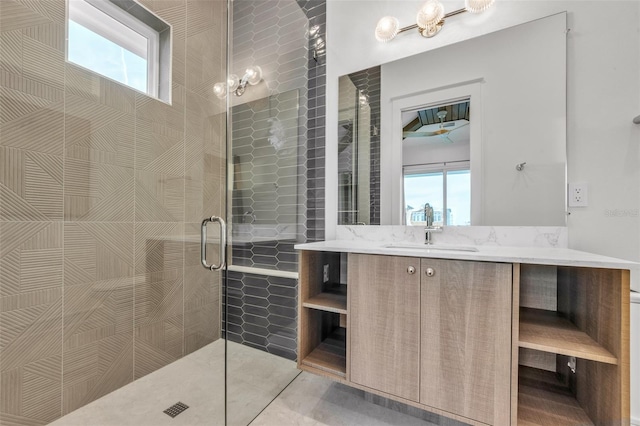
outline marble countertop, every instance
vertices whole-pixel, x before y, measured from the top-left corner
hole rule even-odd
[[[381,242],[346,240],[334,240],[328,241],[302,244],[298,244],[293,247],[298,250],[340,252],[415,257],[498,262],[585,267],[623,269],[635,269],[639,264],[630,261],[564,248],[491,246],[485,245],[475,247],[478,251],[473,252],[430,249],[420,247],[408,248],[385,247],[390,242]],[[446,247],[442,243],[440,247]]]

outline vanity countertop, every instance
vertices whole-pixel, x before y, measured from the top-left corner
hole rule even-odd
[[[321,242],[298,244],[293,247],[298,250],[338,252],[415,257],[498,262],[585,267],[623,269],[634,269],[638,264],[634,262],[565,248],[486,246],[475,246],[477,251],[467,251],[432,249],[428,249],[420,247],[410,248],[387,247],[390,242],[380,242],[345,240],[331,240]]]

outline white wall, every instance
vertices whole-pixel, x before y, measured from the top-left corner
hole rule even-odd
[[[373,33],[378,18],[387,15],[396,15],[404,26],[411,23],[422,1],[378,0],[361,1],[341,0],[327,0],[327,140],[326,159],[327,195],[336,187],[336,137],[338,76],[453,43],[563,11],[567,11],[570,30],[567,47],[567,120],[568,182],[589,182],[589,207],[571,209],[568,221],[571,248],[633,260],[640,261],[640,230],[638,212],[640,205],[639,177],[640,169],[640,126],[632,124],[632,118],[640,113],[640,1],[499,1],[488,13],[476,16],[467,14],[449,19],[440,35],[427,40],[416,34],[401,34],[392,43],[382,44],[374,40]],[[329,196],[326,201],[326,238],[335,236],[336,216],[335,199]],[[445,2],[446,11],[462,6],[461,1]]]

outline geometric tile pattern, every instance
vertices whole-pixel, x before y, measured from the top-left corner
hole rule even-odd
[[[135,354],[135,378],[141,377],[181,357],[183,353],[183,287],[184,225],[180,223],[157,223],[141,222],[135,224],[135,304],[134,308]]]
[[[201,267],[200,260],[200,245],[199,241],[200,229],[200,223],[186,224],[185,236],[187,236],[184,248],[184,353],[188,354],[221,337],[221,303],[222,297],[221,290],[221,274],[213,274]],[[218,259],[217,244],[210,244],[206,249],[211,259]]]
[[[238,0],[233,3],[233,53],[231,69],[238,70],[256,64],[261,66],[271,96],[243,104],[241,99],[236,101],[232,111],[232,151],[234,179],[232,198],[232,264],[289,271],[297,271],[297,255],[293,247],[296,242],[324,240],[324,186],[326,70],[322,54],[314,59],[310,53],[319,39],[326,39],[326,0],[297,0],[297,5],[289,1],[260,2]],[[232,272],[229,276],[227,316],[224,328],[228,339],[292,359],[296,359],[296,280],[268,277]],[[297,151],[288,164],[285,154],[276,150],[278,135],[294,130],[293,115],[287,115],[287,105],[297,91],[297,112]],[[310,36],[308,28],[317,27],[317,37]],[[290,130],[285,126],[277,126],[291,121]],[[305,28],[303,36],[295,29]],[[288,185],[297,187],[295,192],[289,189]]]
[[[235,265],[294,272],[297,271],[297,251],[293,248],[296,243],[296,239],[283,240],[279,240],[245,243],[234,242],[232,246],[233,260],[233,264]],[[250,227],[249,232],[252,232]]]
[[[226,2],[194,0],[145,0],[141,3],[172,25],[172,104],[161,102],[65,61],[65,0],[0,0],[0,424],[43,425],[197,349],[220,337],[220,277],[201,268],[195,242],[199,231],[198,223],[204,215],[224,213],[225,104],[212,94],[213,83],[224,79],[226,64]]]
[[[325,126],[326,106],[326,66],[324,53],[320,52],[315,58],[310,53],[308,57],[307,74],[308,79],[307,138],[307,175],[306,242],[321,241],[325,239],[325,209],[324,205],[325,189],[325,140],[326,130]],[[308,28],[317,27],[317,37],[308,37],[308,49],[311,53],[317,46],[318,40],[326,40],[326,0],[296,0],[309,20]]]
[[[3,243],[0,252],[0,405],[2,423],[27,424],[44,424],[60,416],[61,397],[60,390],[62,380],[62,284],[63,262],[62,256],[63,222],[1,222],[0,229]]]
[[[298,99],[298,90],[291,90],[262,100],[237,106],[232,109],[233,127],[233,138],[232,153],[234,173],[232,211],[233,231],[232,235],[233,253],[233,264],[291,271],[297,270],[296,256],[292,245],[297,241],[304,241],[305,227],[306,166],[304,160],[304,138],[300,138]]]
[[[230,67],[235,72],[257,64],[263,69],[263,83],[269,89],[260,93],[260,86],[248,88],[243,98],[235,97],[232,112],[232,146],[233,188],[231,206],[232,238],[232,264],[270,269],[297,271],[296,255],[293,246],[296,241],[305,241],[307,232],[307,126],[311,124],[307,117],[308,73],[308,37],[309,21],[297,3],[289,0],[267,2],[239,0],[233,3],[232,57]],[[228,275],[225,333],[230,340],[295,359],[296,281],[233,272]],[[290,298],[268,293],[272,289],[288,289]]]
[[[131,90],[68,63],[66,68],[65,113],[64,127],[65,145],[65,220],[133,222],[134,209],[134,135],[136,131],[134,117],[135,97]]]
[[[377,66],[347,75],[358,91],[366,96],[371,119],[369,135],[370,147],[370,157],[369,170],[370,174],[369,183],[370,189],[369,224],[376,225],[380,223],[380,201],[379,197],[380,179],[380,123],[379,123],[380,111],[381,67]]]
[[[297,270],[293,243],[306,239],[306,195],[307,111],[308,19],[295,1],[281,0],[267,3],[258,1],[238,1],[233,3],[233,55],[230,66],[231,70],[242,70],[251,65],[259,65],[263,71],[263,84],[268,87],[269,97],[260,92],[260,85],[248,89],[243,98],[236,96],[232,113],[232,150],[233,184],[232,203],[233,242],[232,264],[292,271]],[[268,33],[264,32],[265,25],[269,28]]]
[[[3,202],[0,206],[0,220],[15,221],[39,221],[62,220],[63,198],[63,158],[35,151],[30,151],[9,147],[0,147],[0,192]]]
[[[203,214],[224,214],[225,104],[213,96],[213,83],[224,80],[226,43],[226,1],[175,0],[142,0],[143,4],[173,26],[172,101],[170,105],[138,93],[65,62],[65,1],[1,0],[0,11],[0,420],[3,424],[42,425],[220,337],[220,275],[208,274],[199,266],[197,244],[191,241]],[[267,266],[275,259],[277,268],[295,270],[291,243],[306,233],[306,239],[322,238],[323,221],[324,103],[324,65],[308,57],[304,43],[309,24],[319,24],[324,37],[324,1],[299,1],[306,18],[292,1],[233,3],[238,18],[233,35],[236,41],[232,68],[237,71],[255,63],[263,67],[267,92],[281,94],[297,90],[297,120],[296,174],[302,192],[278,192],[278,197],[290,197],[297,213],[282,213],[282,222],[299,224],[295,230],[277,229],[294,237],[277,243],[261,242],[250,247],[255,264]],[[230,326],[240,325],[242,342],[291,358],[295,358],[295,280],[249,276],[240,278],[239,306],[230,306]],[[277,27],[275,38],[254,30]],[[235,323],[239,312],[246,324]],[[306,197],[306,231],[303,218]]]
[[[268,277],[236,272],[230,272],[228,278],[228,304],[225,329],[229,340],[260,349],[292,360],[296,360],[297,288],[297,280],[277,277]]]
[[[1,222],[0,227],[0,235],[2,235],[3,243],[0,247],[0,278],[2,278],[0,289],[0,296],[8,298],[3,300],[3,306],[20,306],[20,298],[33,292],[39,292],[61,287],[62,283],[62,247],[63,235],[62,222]]]
[[[183,285],[182,269],[176,269],[172,271],[163,271],[136,276],[135,285],[135,353],[136,361],[134,373],[137,379],[182,357],[183,353],[183,303],[182,299]]]
[[[309,53],[315,46],[318,37],[325,38],[326,8],[324,0],[273,1],[272,2],[238,1],[233,3],[233,53],[231,68],[236,71],[255,64],[262,66],[265,81],[272,95],[261,99],[257,95],[248,102],[236,97],[232,113],[232,150],[234,181],[232,200],[232,264],[289,271],[297,271],[297,255],[292,246],[297,242],[324,239],[324,129],[326,72],[323,57],[314,58]],[[225,330],[229,339],[292,359],[296,359],[296,280],[258,276],[233,272],[228,277]],[[297,149],[288,151],[279,149],[279,142],[287,139],[297,140]],[[311,26],[318,28],[316,38],[309,35]],[[268,26],[270,32],[260,31]]]
[[[272,0],[267,2],[258,0],[239,0],[233,2],[232,56],[230,66],[231,71],[241,76],[246,68],[258,64],[263,72],[263,82],[253,88],[249,88],[243,96],[245,100],[254,93],[269,94],[283,93],[290,90],[307,86],[307,54],[308,20],[294,0]],[[235,106],[240,102],[247,102],[240,98],[236,98]],[[269,91],[260,90],[265,84]]]

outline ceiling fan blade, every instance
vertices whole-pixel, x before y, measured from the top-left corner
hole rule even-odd
[[[425,137],[434,136],[442,133],[434,132],[403,132],[403,138],[410,138]]]
[[[414,131],[416,132],[407,131],[403,132],[403,138],[412,138],[423,137],[438,136],[438,135],[442,136],[452,132],[469,125],[468,121],[467,123],[461,125],[453,129],[438,128],[438,130],[431,132],[422,132]]]
[[[468,121],[467,123],[461,125],[449,131],[450,132],[452,132],[460,129],[469,125]]]

